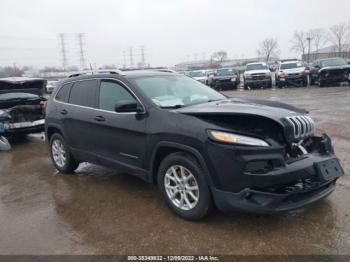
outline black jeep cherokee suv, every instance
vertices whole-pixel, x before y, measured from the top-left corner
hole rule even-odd
[[[190,220],[200,219],[208,213],[214,205],[224,211],[236,209],[257,213],[275,213],[303,207],[329,195],[334,190],[336,181],[343,173],[327,135],[314,136],[314,123],[305,110],[281,103],[251,99],[228,98],[212,89],[188,77],[176,74],[150,71],[133,71],[107,74],[96,74],[73,77],[61,82],[48,102],[46,124],[46,133],[50,146],[50,153],[55,166],[62,174],[74,171],[80,162],[86,161],[110,167],[133,174],[151,183],[158,184],[161,193],[167,204],[177,215]]]

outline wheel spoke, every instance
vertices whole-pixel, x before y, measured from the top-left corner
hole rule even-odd
[[[178,180],[174,179],[176,178],[172,176],[168,173],[167,172],[165,176],[167,176],[165,177],[175,182]]]
[[[183,196],[186,203],[189,208],[192,209],[192,205],[189,200],[186,193],[185,192]]]
[[[193,194],[193,192],[189,191],[187,191],[187,195],[188,193],[194,201],[197,202],[198,198],[198,197]]]

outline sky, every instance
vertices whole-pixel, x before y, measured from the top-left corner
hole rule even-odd
[[[84,49],[87,62],[97,66],[113,64],[121,67],[124,63],[124,50],[126,57],[126,65],[130,64],[128,49],[132,46],[134,63],[141,61],[141,46],[144,46],[145,60],[152,66],[172,66],[183,61],[206,58],[207,60],[214,51],[223,50],[227,52],[229,58],[243,58],[256,57],[259,43],[266,38],[277,38],[282,57],[294,57],[298,55],[291,51],[291,41],[294,31],[323,27],[328,28],[334,24],[349,21],[350,0],[206,0],[45,0],[1,0],[0,33],[0,66],[10,65],[42,67],[47,66],[60,66],[62,62],[58,35],[64,32],[68,65],[79,65],[79,50],[77,33],[84,33]]]

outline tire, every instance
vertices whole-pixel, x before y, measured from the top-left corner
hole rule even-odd
[[[203,171],[195,159],[186,153],[177,152],[169,155],[162,161],[158,170],[158,185],[160,192],[168,207],[178,216],[187,220],[197,220],[201,219],[210,213],[213,208],[213,204],[210,191]],[[191,191],[193,197],[187,192]],[[188,189],[187,187],[190,187],[194,189]]]
[[[324,84],[320,79],[319,77],[318,81],[318,85],[319,87],[323,87],[324,85]]]
[[[75,170],[76,170],[79,165],[79,161],[78,163],[73,157],[70,151],[70,150],[61,134],[57,133],[56,133],[51,136],[50,141],[50,155],[53,163],[55,167],[59,172],[64,173],[71,173]]]

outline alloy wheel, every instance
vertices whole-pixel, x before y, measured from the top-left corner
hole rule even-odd
[[[195,177],[188,169],[183,166],[179,165],[172,165],[166,172],[164,179],[164,184],[167,195],[171,202],[177,207],[182,210],[190,210],[194,208],[198,204],[199,198],[199,187],[197,181]]]
[[[56,165],[61,168],[65,166],[66,162],[66,151],[64,146],[61,140],[57,139],[55,139],[52,143],[51,149],[52,151],[52,155]]]

